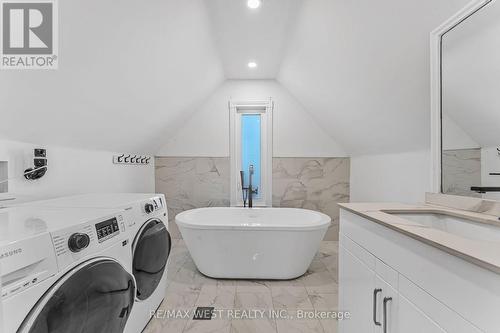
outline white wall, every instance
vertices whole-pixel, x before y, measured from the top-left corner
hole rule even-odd
[[[114,152],[76,149],[54,146],[46,146],[48,162],[48,171],[44,177],[36,181],[28,181],[23,178],[23,173],[26,168],[33,166],[33,155],[32,148],[41,146],[21,142],[0,140],[0,161],[8,161],[9,172],[9,178],[17,178],[9,182],[9,193],[39,197],[51,197],[71,194],[101,192],[154,192],[155,188],[154,177],[154,163],[146,166],[129,166],[115,165],[111,162]]]
[[[351,157],[351,202],[389,202],[420,203],[425,201],[425,193],[430,191],[431,185],[430,151],[416,151],[394,154],[368,155]]]
[[[273,114],[273,155],[279,157],[314,157],[347,156],[343,148],[322,129],[308,112],[290,93],[274,80],[227,80],[215,92],[191,117],[184,125],[180,127],[171,139],[167,139],[165,144],[157,154],[159,156],[197,156],[220,157],[229,156],[229,114],[228,103],[230,99],[237,100],[266,100],[271,97],[275,103]]]

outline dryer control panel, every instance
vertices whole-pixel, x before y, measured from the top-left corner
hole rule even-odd
[[[142,205],[142,211],[147,214],[150,214],[158,211],[164,208],[164,203],[161,197],[155,197],[150,200],[149,200]]]

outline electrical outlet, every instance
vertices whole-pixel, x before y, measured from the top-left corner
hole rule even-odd
[[[34,155],[35,159],[37,157],[46,158],[46,149],[39,148],[35,148],[34,151]]]
[[[34,158],[34,164],[35,168],[39,168],[47,165],[47,159],[43,158]]]
[[[48,162],[47,160],[46,149],[40,148],[33,148],[33,163],[34,167],[30,167],[26,169],[24,175],[26,179],[31,180],[35,180],[40,178],[44,176],[47,170],[47,166]]]

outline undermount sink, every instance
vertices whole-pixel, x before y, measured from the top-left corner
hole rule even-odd
[[[500,227],[476,222],[462,218],[451,216],[446,214],[422,212],[423,213],[409,212],[385,212],[391,215],[396,216],[406,221],[405,224],[436,229],[465,238],[484,241],[500,242]]]

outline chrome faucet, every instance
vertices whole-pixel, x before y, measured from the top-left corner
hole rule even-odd
[[[248,207],[251,208],[253,207],[253,196],[254,194],[258,194],[258,187],[254,189],[252,186],[252,177],[254,173],[254,166],[250,164],[249,169],[249,182],[247,187],[244,186],[244,171],[240,171],[241,182],[242,190],[242,195],[244,206],[245,207],[247,207],[247,198],[248,200]]]

